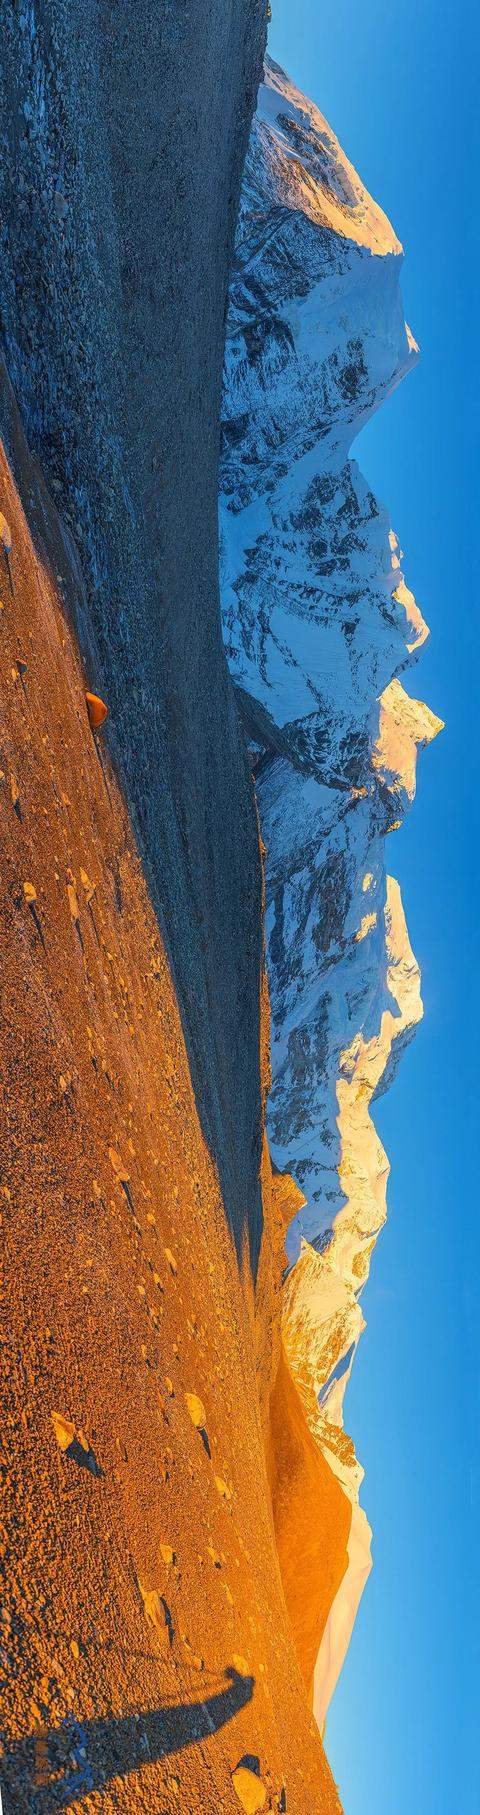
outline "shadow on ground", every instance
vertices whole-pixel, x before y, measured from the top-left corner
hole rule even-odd
[[[44,1815],[57,1808],[68,1808],[115,1778],[125,1778],[131,1773],[182,1751],[220,1731],[252,1698],[255,1678],[241,1676],[231,1665],[225,1672],[226,1686],[202,1700],[168,1705],[115,1717],[105,1717],[83,1722],[71,1716],[57,1728],[42,1728],[6,1748],[0,1767],[0,1779],[3,1798],[3,1815],[15,1815],[32,1810]]]

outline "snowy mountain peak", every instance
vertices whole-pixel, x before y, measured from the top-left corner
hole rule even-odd
[[[265,65],[265,82],[260,87],[257,108],[257,124],[266,141],[265,162],[271,157],[272,190],[285,206],[297,210],[300,205],[304,214],[314,221],[382,256],[402,253],[402,247],[386,215],[369,194],[341,147],[338,140],[317,106],[306,98],[273,60],[267,57]]]
[[[293,1170],[305,1200],[293,1216],[286,1240],[290,1266],[284,1294],[282,1347],[309,1429],[353,1507],[347,1569],[324,1632],[315,1673],[315,1710],[321,1726],[370,1566],[370,1531],[357,1497],[363,1473],[343,1426],[343,1399],[364,1320],[359,1301],[377,1236],[385,1220],[388,1162],[370,1113],[372,1101],[386,1086],[422,1014],[419,971],[409,942],[398,884],[385,871],[384,841],[415,797],[417,752],[442,728],[433,711],[409,695],[400,680],[429,633],[404,576],[398,538],[348,450],[362,426],[416,359],[419,350],[405,323],[399,284],[403,251],[385,216],[367,193],[319,111],[269,61],[260,94],[245,171],[227,328],[220,519],[223,629],[227,653],[252,751],[266,867],[266,946],[272,1022],[272,1080],[267,1127],[273,1160],[282,1172]]]

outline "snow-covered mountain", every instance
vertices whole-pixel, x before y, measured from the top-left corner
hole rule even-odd
[[[225,646],[252,752],[266,862],[266,943],[272,1018],[272,1081],[267,1132],[275,1165],[293,1172],[307,1200],[290,1224],[283,1318],[283,1348],[311,1430],[352,1503],[348,1569],[331,1611],[315,1671],[315,1712],[322,1725],[370,1565],[370,1531],[357,1497],[363,1474],[343,1427],[343,1396],[364,1322],[359,1302],[376,1237],[384,1221],[388,1162],[370,1115],[371,1100],[384,1089],[422,1014],[419,971],[409,943],[398,884],[386,874],[385,839],[414,797],[417,750],[436,735],[441,723],[428,708],[408,695],[398,677],[414,660],[429,632],[401,571],[402,555],[388,518],[349,454],[354,436],[417,358],[418,348],[404,320],[400,289],[402,249],[383,213],[368,195],[323,118],[273,63],[267,62],[247,157],[230,295],[224,382],[220,522],[222,611]]]

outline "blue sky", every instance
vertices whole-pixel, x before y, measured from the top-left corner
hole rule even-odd
[[[354,452],[378,495],[384,499],[405,552],[405,574],[432,629],[431,643],[408,683],[446,720],[446,730],[420,762],[418,798],[403,830],[388,842],[388,866],[401,882],[410,935],[422,967],[425,1020],[389,1095],[377,1106],[376,1121],[390,1158],[389,1222],[379,1242],[363,1304],[368,1321],[346,1400],[347,1420],[367,1472],[362,1498],[374,1529],[374,1566],[327,1729],[327,1748],[348,1815],[477,1815],[480,1810],[479,1714],[478,1423],[477,1309],[479,1261],[477,1108],[479,831],[479,663],[477,551],[480,388],[478,360],[480,172],[477,88],[480,46],[478,15],[464,0],[403,0],[399,7],[378,0],[272,0],[269,51],[320,106],[370,190],[388,213],[406,249],[403,286],[406,316],[421,346],[422,362],[358,440]]]

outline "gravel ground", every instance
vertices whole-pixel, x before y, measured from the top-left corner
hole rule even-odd
[[[266,1153],[262,1169],[264,1233],[255,1301],[248,1261],[239,1269],[214,1166],[201,1132],[172,978],[143,875],[129,817],[105,750],[90,730],[76,640],[69,623],[78,579],[43,481],[30,463],[0,364],[0,395],[20,492],[0,447],[0,507],[12,533],[9,568],[0,543],[0,948],[2,952],[0,1067],[0,1214],[6,1314],[2,1351],[1,1700],[0,1790],[4,1815],[49,1815],[66,1807],[94,1815],[240,1815],[234,1772],[245,1758],[258,1761],[266,1810],[301,1815],[339,1815],[337,1798],[309,1707],[287,1616],[273,1531],[263,1438],[278,1347],[282,1222]],[[292,1516],[305,1511],[309,1481],[296,1431],[293,1457],[282,1403],[277,1468],[285,1490],[285,1460],[293,1475]],[[323,1576],[342,1534],[316,1487],[314,1547],[324,1544]]]
[[[242,165],[265,41],[265,0],[138,0],[138,4],[39,0],[37,5],[9,6],[1,34],[4,87],[2,142],[1,326],[7,361],[32,451],[37,454],[80,552],[86,585],[77,625],[89,685],[107,699],[110,711],[106,740],[123,785],[173,969],[202,1125],[220,1172],[224,1201],[239,1251],[247,1228],[253,1267],[257,1266],[261,1226],[258,1178],[260,1133],[259,1008],[261,949],[260,872],[255,814],[246,756],[222,648],[218,596],[217,519],[219,410],[227,282]]]

